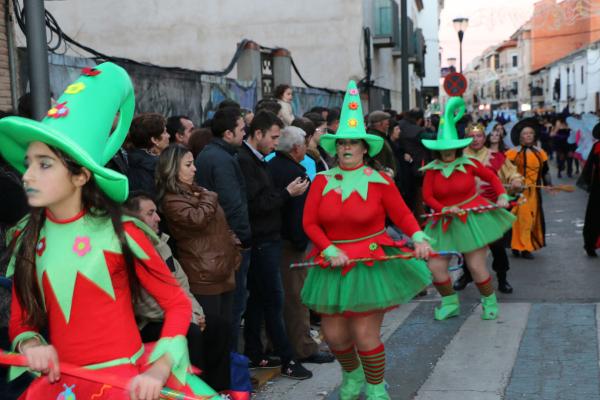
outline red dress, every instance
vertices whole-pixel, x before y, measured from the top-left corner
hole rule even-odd
[[[305,232],[314,244],[314,248],[310,256],[319,262],[325,262],[323,251],[333,246],[345,252],[350,259],[363,258],[378,258],[405,253],[409,250],[403,247],[404,242],[395,242],[386,231],[386,216],[407,235],[411,236],[420,231],[418,224],[403,200],[391,178],[370,168],[362,166],[355,170],[343,170],[338,167],[318,174],[311,186],[305,205],[303,220]],[[302,291],[303,302],[310,308],[322,314],[350,316],[360,314],[385,311],[411,299],[431,282],[429,270],[423,261],[412,259],[397,259],[388,261],[361,262],[351,263],[342,268],[331,268],[325,263],[321,266],[310,269]],[[331,185],[343,182],[362,181],[361,189],[352,188],[344,193],[346,188],[326,189]]]
[[[464,209],[468,209],[483,206],[488,206],[492,203],[477,192],[476,177],[491,185],[496,197],[505,194],[504,187],[495,173],[475,159],[461,157],[454,162],[447,164],[437,159],[424,168],[426,170],[423,187],[423,200],[437,213],[443,212],[447,208],[455,206]],[[468,211],[461,215],[451,214],[429,218],[424,231],[434,239],[433,246],[435,250],[454,251],[465,253],[481,248],[503,236],[506,231],[512,227],[514,216],[504,209]]]
[[[36,269],[41,278],[50,342],[56,349],[60,361],[78,366],[97,369],[120,376],[126,382],[147,367],[148,350],[144,353],[141,339],[135,320],[126,266],[123,255],[114,251],[113,242],[105,240],[106,232],[113,230],[110,221],[89,216],[82,212],[72,219],[60,221],[52,218],[48,213],[37,248]],[[191,303],[179,286],[144,232],[132,222],[124,222],[123,226],[135,256],[135,272],[143,288],[154,297],[164,311],[164,322],[161,334],[164,344],[174,338],[185,338],[191,318]],[[68,389],[78,398],[89,398],[89,394],[102,392],[98,399],[129,399],[125,391],[81,380],[62,374],[61,381],[51,385],[45,377],[36,379],[22,398],[31,399],[57,399],[60,394],[66,399],[66,390],[74,384],[74,388]],[[13,290],[9,334],[11,341],[24,339],[39,331],[35,328],[26,324],[26,316],[19,302],[13,284]],[[66,275],[74,274],[72,294],[59,293],[58,290],[69,291],[68,280],[59,277],[52,281],[57,266],[64,269]],[[66,270],[74,266],[71,262],[44,258],[44,252],[51,257],[62,252],[65,260],[82,260],[76,272]],[[172,376],[167,384],[174,389],[192,393],[184,385]],[[69,243],[69,235],[77,235],[72,248],[64,248],[63,243]],[[106,268],[112,290],[101,282]],[[61,301],[71,295],[70,304]],[[86,264],[87,260],[99,262],[95,265]],[[101,248],[107,243],[111,243],[108,250]]]

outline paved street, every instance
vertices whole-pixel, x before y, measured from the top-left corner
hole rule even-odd
[[[600,400],[598,319],[600,315],[600,260],[586,257],[583,251],[581,233],[587,195],[579,189],[575,192],[544,196],[547,227],[547,247],[537,253],[534,261],[511,258],[509,280],[516,290],[512,295],[498,294],[501,302],[501,317],[496,321],[481,321],[478,291],[472,284],[461,293],[462,313],[460,317],[442,322],[433,321],[433,309],[439,298],[431,288],[427,297],[404,306],[388,315],[383,329],[387,352],[386,378],[392,399],[439,400],[498,400]],[[338,399],[334,388],[341,382],[337,364],[307,366],[315,373],[314,379],[298,382],[280,378],[269,384],[257,395],[256,399]],[[574,184],[574,179],[555,179],[555,183]]]

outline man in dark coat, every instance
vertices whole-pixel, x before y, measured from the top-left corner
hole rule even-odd
[[[287,198],[281,208],[281,217],[282,257],[280,267],[284,290],[284,319],[288,336],[297,357],[304,362],[324,363],[331,362],[335,360],[332,354],[319,351],[318,345],[310,335],[310,314],[308,309],[302,302],[300,294],[307,275],[307,270],[303,268],[290,269],[290,264],[303,261],[309,242],[308,238],[304,232],[302,224],[304,205],[308,192],[304,192],[301,196]],[[304,130],[294,126],[289,126],[282,130],[275,157],[271,159],[268,165],[276,188],[282,190],[299,177],[304,181],[309,182],[305,169],[300,163],[306,154],[307,146]]]
[[[399,123],[401,130],[399,144],[404,151],[409,156],[405,158],[411,167],[405,173],[409,173],[409,178],[402,181],[410,183],[410,187],[403,188],[403,194],[406,194],[404,200],[416,216],[422,214],[423,210],[421,192],[423,176],[419,169],[430,161],[431,157],[430,153],[422,144],[421,139],[426,138],[427,133],[423,125],[424,120],[423,115],[423,111],[418,109],[413,109],[406,113],[403,118]]]
[[[281,256],[281,207],[291,197],[301,196],[307,189],[309,183],[298,178],[283,188],[276,188],[263,157],[273,152],[277,146],[283,123],[276,115],[268,111],[261,111],[256,114],[251,124],[248,137],[239,151],[239,160],[246,184],[249,216],[252,233],[252,252],[248,278],[249,295],[245,317],[244,337],[245,341],[245,354],[251,359],[251,366],[258,368],[279,366],[279,362],[266,356],[261,338],[261,328],[264,320],[267,332],[281,361],[281,374],[296,379],[306,379],[311,377],[312,373],[304,368],[294,357],[293,350],[287,335],[283,318],[283,289],[280,270]]]
[[[247,291],[246,286],[248,270],[250,262],[251,233],[248,212],[246,194],[246,184],[238,160],[237,151],[242,144],[244,133],[244,121],[238,108],[229,107],[218,110],[214,115],[211,128],[214,138],[198,155],[195,161],[196,171],[195,181],[201,186],[218,194],[219,203],[225,212],[228,224],[242,243],[242,261],[240,267],[236,273],[236,287],[234,295],[232,322],[232,350],[237,352],[241,319],[246,307]]]
[[[375,161],[378,162],[387,174],[394,178],[397,172],[397,165],[393,149],[387,139],[387,133],[390,123],[391,116],[389,113],[382,111],[374,111],[368,115],[368,128],[367,133],[382,137],[384,140],[384,146],[381,152],[375,157]]]

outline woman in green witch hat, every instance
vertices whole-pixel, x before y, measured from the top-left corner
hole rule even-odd
[[[46,375],[33,381],[24,396],[33,399],[54,399],[70,395],[74,398],[94,398],[94,394],[113,399],[158,399],[164,385],[189,394],[216,395],[214,391],[198,378],[188,373],[190,367],[185,336],[191,319],[191,304],[146,236],[155,237],[151,230],[137,220],[123,217],[119,205],[128,195],[128,182],[126,177],[105,167],[125,139],[134,111],[133,87],[127,73],[115,64],[105,63],[93,68],[85,68],[81,77],[71,84],[41,122],[18,117],[0,119],[0,152],[8,162],[21,171],[31,213],[20,222],[11,236],[12,257],[6,274],[14,276],[12,309],[9,330],[13,350],[26,356],[28,370]],[[153,348],[143,345],[135,321],[132,304],[142,287],[153,296],[165,311],[165,321],[161,338]],[[62,362],[89,369],[99,369],[123,380],[129,391],[79,378],[59,370]],[[45,328],[50,332],[51,344],[39,333]],[[111,133],[113,121],[118,112],[118,124]],[[21,371],[12,369],[13,378]]]
[[[431,249],[412,214],[405,204],[391,178],[365,165],[365,159],[376,155],[383,147],[383,139],[379,136],[367,134],[364,126],[359,93],[355,83],[350,81],[342,108],[339,127],[336,133],[322,135],[320,144],[327,153],[338,158],[338,166],[318,174],[312,184],[305,205],[303,220],[304,230],[315,246],[311,255],[323,266],[310,269],[302,291],[303,302],[310,308],[322,315],[322,330],[330,348],[342,366],[343,378],[340,394],[341,400],[355,400],[366,385],[366,399],[390,399],[383,380],[385,360],[385,350],[380,338],[381,322],[386,311],[410,300],[430,283],[430,276],[424,261],[412,259],[409,249],[394,241],[386,232],[386,217],[390,219],[406,234],[414,239],[416,257],[427,258]],[[384,261],[356,262],[357,257],[383,259],[388,256],[405,256],[409,259],[389,259]]]
[[[462,156],[462,149],[470,144],[473,138],[459,139],[456,128],[456,122],[463,116],[465,109],[464,101],[459,97],[452,97],[448,102],[443,119],[441,120],[437,140],[422,140],[423,145],[434,152],[435,160],[422,168],[425,172],[423,188],[423,198],[426,204],[437,213],[429,219],[424,230],[426,234],[434,238],[434,250],[455,250],[465,254],[468,266],[482,296],[482,319],[496,319],[498,315],[498,304],[486,265],[487,245],[499,239],[512,225],[515,216],[502,208],[508,207],[508,197],[501,182],[495,173],[476,160]],[[454,291],[448,271],[448,260],[443,258],[432,258],[428,264],[432,272],[435,286],[442,297],[441,307],[435,309],[435,319],[442,320],[459,315],[460,310],[458,296]],[[492,204],[477,193],[476,177],[487,182],[494,188],[498,199],[497,204],[498,208],[485,210],[481,208]],[[464,211],[478,207],[479,211]]]

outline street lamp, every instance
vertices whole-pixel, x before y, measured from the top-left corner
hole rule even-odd
[[[462,74],[462,43],[464,35],[464,33],[468,26],[468,18],[455,18],[454,20],[453,18],[453,23],[454,27],[458,34],[459,41],[460,57],[460,71]]]

